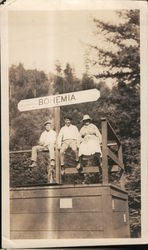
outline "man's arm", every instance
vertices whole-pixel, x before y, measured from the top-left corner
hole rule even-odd
[[[44,132],[43,132],[40,137],[39,140],[39,144],[40,146],[44,146],[45,142],[44,137]]]

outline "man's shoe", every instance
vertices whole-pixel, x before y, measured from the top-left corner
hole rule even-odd
[[[80,171],[82,170],[81,164],[79,162],[76,167],[77,170]]]
[[[29,168],[33,168],[37,166],[37,164],[38,163],[34,162],[29,166]]]
[[[50,163],[51,166],[55,166],[55,160],[52,159]]]
[[[64,176],[65,174],[65,170],[64,166],[61,166],[61,175]]]

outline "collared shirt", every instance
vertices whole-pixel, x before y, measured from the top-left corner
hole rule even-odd
[[[62,127],[59,133],[58,138],[58,148],[60,148],[63,141],[68,140],[73,140],[71,139],[76,140],[78,141],[79,133],[78,128],[74,125],[72,125],[68,126],[66,125]]]
[[[50,144],[51,143],[56,143],[56,132],[55,131],[51,129],[50,131],[46,131],[46,130],[42,133],[39,140],[40,144],[43,144],[41,145],[46,146]]]

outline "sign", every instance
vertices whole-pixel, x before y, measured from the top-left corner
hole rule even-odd
[[[95,101],[97,101],[100,96],[100,91],[96,89],[92,89],[88,90],[73,92],[56,95],[41,97],[37,98],[27,99],[22,100],[18,103],[18,107],[19,111],[26,111],[40,109],[54,107],[70,105],[74,104],[90,102]]]
[[[60,208],[72,208],[72,199],[70,198],[61,198],[60,201]]]

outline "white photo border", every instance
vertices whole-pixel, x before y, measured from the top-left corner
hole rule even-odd
[[[148,135],[147,131],[148,123],[148,116],[147,112],[148,104],[148,89],[147,84],[148,76],[147,72],[148,58],[148,52],[147,47],[148,41],[147,30],[148,26],[147,15],[148,8],[147,1],[110,1],[112,0],[104,1],[93,1],[87,0],[83,1],[79,0],[63,0],[59,1],[53,0],[48,1],[46,0],[35,0],[37,1],[29,0],[18,0],[14,1],[9,1],[0,9],[1,15],[1,89],[1,117],[2,125],[1,129],[2,139],[2,248],[23,248],[56,247],[79,246],[117,245],[122,245],[141,244],[148,243],[147,237],[148,233],[148,162],[147,151],[148,145],[147,141]],[[10,240],[10,222],[9,215],[10,217],[9,204],[9,108],[8,104],[9,104],[8,61],[8,11],[35,10],[33,11],[40,10],[69,10],[98,9],[140,9],[140,22],[141,56],[140,54],[141,62],[141,174],[142,212],[141,211],[142,220],[142,234],[141,238],[137,239],[86,239],[74,240],[76,239],[42,240]]]

